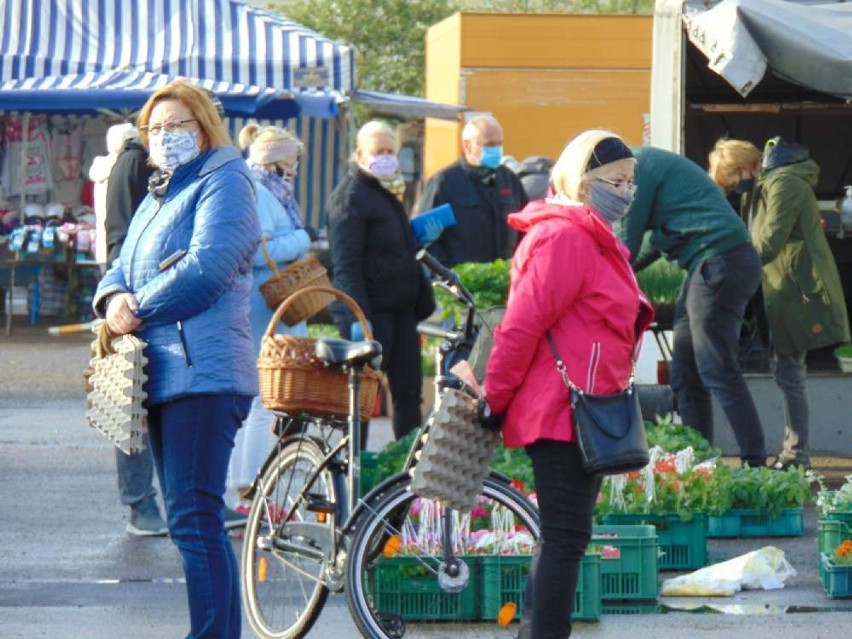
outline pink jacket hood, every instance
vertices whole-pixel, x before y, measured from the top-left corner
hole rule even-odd
[[[486,373],[486,395],[494,411],[505,415],[503,433],[506,446],[525,446],[539,439],[574,441],[568,392],[559,375],[545,334],[550,330],[572,382],[592,393],[609,393],[624,389],[629,379],[634,358],[638,356],[638,342],[653,317],[653,309],[640,291],[629,263],[629,251],[597,213],[582,204],[564,205],[546,200],[532,202],[520,212],[508,216],[509,225],[526,233],[513,258],[507,312],[496,334]]]

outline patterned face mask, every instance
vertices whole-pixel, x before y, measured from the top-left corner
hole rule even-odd
[[[197,134],[191,131],[170,131],[162,130],[159,135],[149,137],[149,154],[152,161],[162,170],[171,172],[194,159],[200,154],[200,149]]]

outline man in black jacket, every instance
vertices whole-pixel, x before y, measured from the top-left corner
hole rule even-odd
[[[148,192],[148,181],[154,169],[147,164],[148,153],[138,137],[126,140],[112,170],[107,184],[106,205],[107,213],[105,222],[108,254],[107,262],[109,266],[119,255],[132,217],[139,204]]]
[[[516,233],[506,224],[506,216],[523,208],[528,200],[520,180],[511,170],[501,165],[503,145],[503,131],[498,121],[491,115],[479,115],[468,121],[462,132],[463,157],[431,178],[426,185],[418,209],[423,212],[446,203],[452,205],[457,225],[445,229],[441,235],[429,248],[430,252],[446,266],[451,267],[464,262],[489,262],[499,258],[510,258],[517,243]]]

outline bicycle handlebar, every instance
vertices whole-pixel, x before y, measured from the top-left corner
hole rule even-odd
[[[466,305],[472,308],[475,304],[471,293],[463,286],[458,275],[454,272],[446,267],[442,264],[424,248],[419,250],[415,255],[415,259],[423,264],[430,271],[439,278],[444,285],[449,289],[451,293]]]

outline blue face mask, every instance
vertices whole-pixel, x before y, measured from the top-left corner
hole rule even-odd
[[[495,169],[499,167],[503,157],[503,147],[502,146],[490,146],[482,147],[481,151],[480,164],[483,167],[490,169]]]
[[[156,136],[149,136],[149,154],[152,161],[161,169],[167,171],[173,171],[180,166],[189,162],[197,157],[200,153],[200,149],[197,134],[191,131],[164,131]]]

